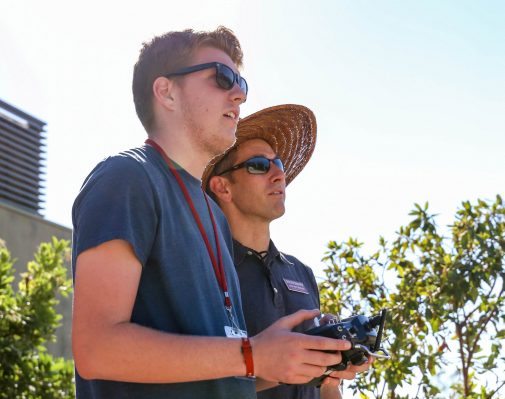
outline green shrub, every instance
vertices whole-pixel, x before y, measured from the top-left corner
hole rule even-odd
[[[14,278],[13,261],[7,248],[0,241],[0,398],[36,398],[41,399],[74,398],[73,362],[51,356],[46,349],[46,343],[55,339],[55,330],[59,325],[61,317],[55,310],[55,306],[58,302],[57,295],[67,296],[71,291],[71,281],[67,276],[67,271],[64,262],[69,252],[69,245],[67,241],[53,238],[51,243],[42,243],[35,255],[35,260],[28,263],[26,272],[22,273],[17,291],[13,288]]]

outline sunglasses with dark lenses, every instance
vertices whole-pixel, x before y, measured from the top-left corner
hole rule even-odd
[[[270,164],[272,163],[278,167],[282,171],[284,171],[284,166],[280,158],[269,159],[265,157],[261,156],[256,156],[238,164],[233,166],[218,174],[218,176],[237,170],[241,168],[245,168],[249,174],[266,174],[270,169]]]
[[[164,76],[167,78],[174,76],[180,76],[203,70],[213,68],[215,68],[216,72],[215,78],[217,83],[222,89],[231,90],[236,82],[239,87],[247,96],[248,90],[248,85],[245,79],[235,72],[227,65],[217,62],[212,62],[208,63],[200,64],[182,68]]]

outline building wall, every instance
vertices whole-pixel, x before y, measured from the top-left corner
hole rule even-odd
[[[70,240],[72,231],[68,228],[51,222],[46,220],[34,213],[26,212],[19,208],[0,201],[0,238],[5,242],[7,247],[11,253],[12,257],[18,259],[14,265],[17,274],[26,271],[26,266],[29,261],[33,260],[33,255],[37,249],[40,243],[50,241],[53,235],[59,239],[65,239]],[[61,302],[57,307],[57,312],[62,315],[61,325],[57,331],[57,341],[48,345],[49,351],[54,355],[59,356],[63,356],[68,359],[72,358],[70,337],[71,329],[71,320],[72,298],[70,296],[66,298],[61,298]],[[70,262],[69,259],[67,262],[69,277],[71,273]]]

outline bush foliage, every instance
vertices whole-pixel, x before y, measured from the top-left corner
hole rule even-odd
[[[71,290],[71,283],[63,260],[68,256],[68,241],[53,239],[52,243],[42,243],[35,255],[35,260],[28,263],[26,272],[22,273],[17,289],[13,289],[14,279],[13,261],[7,248],[0,241],[0,398],[27,398],[53,399],[74,397],[73,363],[62,358],[55,358],[47,353],[45,345],[48,341],[55,339],[55,330],[61,318],[53,308],[58,303],[57,294],[67,296]]]

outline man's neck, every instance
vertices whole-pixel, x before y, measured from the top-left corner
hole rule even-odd
[[[233,238],[241,244],[258,252],[267,251],[269,247],[270,238],[269,223],[264,222],[262,223],[246,223],[239,221],[234,222],[233,220],[229,220]]]
[[[204,170],[211,157],[210,155],[199,153],[189,141],[180,137],[185,135],[169,134],[151,134],[150,138],[156,142],[165,152],[169,158],[175,162],[194,177],[198,179],[201,179]]]

